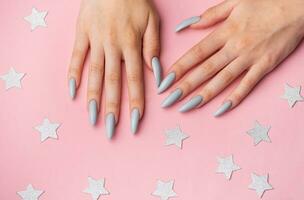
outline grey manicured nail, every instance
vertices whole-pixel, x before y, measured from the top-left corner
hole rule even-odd
[[[89,113],[90,123],[93,125],[95,125],[97,120],[97,104],[96,100],[90,100],[89,105]]]
[[[232,105],[232,103],[229,99],[229,101],[225,101],[218,109],[213,115],[214,117],[218,117],[220,116],[230,109]]]
[[[175,73],[176,72],[172,72],[168,74],[166,78],[162,81],[158,89],[158,94],[162,93],[163,92],[172,85],[174,81],[176,76]]]
[[[199,16],[195,16],[184,20],[179,24],[176,27],[175,31],[178,32],[190,26],[191,25],[196,23],[200,21],[201,19],[201,17]]]
[[[140,118],[140,113],[138,109],[136,108],[135,107],[132,111],[131,116],[131,130],[134,135],[137,131]]]
[[[113,137],[115,130],[116,123],[114,113],[109,113],[108,115],[107,113],[106,120],[106,133],[108,138],[111,139]]]
[[[152,60],[152,67],[154,75],[156,82],[157,87],[159,87],[159,86],[161,82],[161,76],[162,68],[159,60],[158,57],[153,57]]]
[[[69,81],[69,92],[72,99],[74,99],[76,94],[76,80],[73,78],[72,77]]]
[[[178,110],[181,112],[186,112],[191,110],[198,106],[203,100],[203,97],[199,95],[197,96],[196,96],[191,99],[186,103]]]
[[[162,103],[161,106],[164,108],[168,107],[172,105],[181,97],[183,93],[181,89],[177,88],[179,89],[177,89],[170,94]]]

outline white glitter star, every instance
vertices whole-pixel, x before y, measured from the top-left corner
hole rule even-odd
[[[36,191],[30,183],[27,187],[28,188],[24,191],[20,191],[16,193],[23,199],[21,200],[38,200],[40,196],[41,196],[44,191],[37,190]]]
[[[260,199],[262,197],[265,191],[273,189],[271,185],[268,182],[268,174],[264,176],[260,176],[254,173],[252,173],[251,176],[252,181],[250,185],[249,184],[249,189],[256,190],[256,192]]]
[[[50,119],[45,118],[43,121],[43,123],[35,127],[35,129],[39,131],[40,133],[41,142],[45,141],[46,139],[51,138],[58,139],[57,132],[56,132],[60,125],[59,123],[52,123],[48,120]]]
[[[304,99],[301,95],[300,93],[301,91],[301,86],[295,87],[291,87],[290,85],[286,84],[285,85],[285,92],[283,96],[282,97],[282,98],[287,100],[290,108],[291,108],[299,101],[303,101]]]
[[[108,195],[109,193],[104,186],[105,184],[105,179],[103,178],[99,180],[96,180],[90,177],[88,177],[88,179],[89,187],[83,191],[86,193],[91,194],[92,199],[94,200],[98,200],[101,195]]]
[[[180,148],[181,150],[182,148],[182,146],[183,140],[187,139],[189,136],[182,132],[183,131],[179,128],[181,127],[176,127],[176,128],[168,130],[165,133],[166,137],[166,141],[165,145],[173,145],[173,144]]]
[[[218,162],[219,164],[216,172],[219,173],[223,173],[225,175],[226,179],[230,180],[233,172],[234,171],[241,169],[238,165],[235,164],[233,160],[233,156],[231,154],[230,156],[223,158],[218,158]]]
[[[176,197],[178,195],[173,191],[174,181],[164,182],[159,180],[157,183],[157,185],[156,189],[152,194],[152,195],[157,196],[159,196],[161,200],[167,200],[172,197]]]
[[[260,125],[258,121],[255,121],[255,125],[254,128],[248,131],[247,130],[247,134],[251,136],[252,137],[254,141],[254,145],[256,145],[260,143],[261,141],[270,142],[271,142],[270,137],[269,139],[268,133],[271,127],[269,126],[264,126]]]
[[[5,89],[7,90],[14,87],[21,88],[21,81],[25,74],[23,73],[17,73],[14,68],[10,68],[9,72],[7,74],[0,76],[0,77],[4,82],[5,80],[5,86],[6,84]]]
[[[31,29],[32,31],[36,29],[37,27],[42,26],[40,27],[45,27],[47,26],[45,20],[46,14],[47,16],[47,11],[45,11],[39,12],[36,8],[32,8],[32,12],[31,15],[25,17],[23,18],[31,24]]]

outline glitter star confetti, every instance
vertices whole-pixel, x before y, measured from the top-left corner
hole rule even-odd
[[[94,179],[90,177],[88,177],[89,188],[88,186],[88,188],[84,190],[84,193],[90,194],[93,200],[98,200],[101,195],[108,195],[109,193],[106,189],[104,185],[105,185],[105,180],[104,178],[97,180]]]
[[[268,174],[264,176],[260,176],[254,173],[252,173],[251,176],[252,181],[250,185],[249,184],[249,189],[255,190],[259,198],[263,198],[262,197],[265,192],[265,191],[273,189],[273,188],[268,182]]]
[[[189,136],[182,132],[183,131],[179,128],[181,127],[176,127],[176,128],[168,130],[165,132],[166,140],[165,144],[166,146],[171,145],[175,145],[181,149],[182,149],[183,141],[184,140],[188,138]]]
[[[31,29],[32,31],[36,29],[38,27],[45,27],[47,26],[45,21],[45,17],[46,17],[48,12],[46,11],[39,12],[36,8],[32,8],[32,10],[31,15],[24,17],[25,20],[31,24]]]
[[[223,173],[228,181],[229,179],[230,181],[233,172],[237,170],[241,169],[239,166],[234,163],[233,159],[233,155],[231,155],[229,156],[224,158],[220,158],[220,157],[217,159],[219,164],[216,172],[219,173]]]
[[[269,126],[263,126],[257,121],[255,121],[255,123],[254,128],[248,131],[247,130],[247,134],[251,136],[252,137],[254,141],[254,145],[256,145],[258,144],[262,141],[269,142],[271,142],[270,137],[269,139],[268,133],[271,127]]]
[[[0,77],[5,83],[5,89],[7,90],[14,87],[21,88],[21,82],[22,78],[26,75],[23,73],[17,73],[14,68],[10,68],[9,72],[7,74],[0,76]]]
[[[159,180],[157,183],[157,185],[156,189],[152,194],[152,195],[160,197],[161,200],[167,200],[172,197],[176,197],[178,195],[173,191],[174,181],[170,180],[172,181],[164,182]]]
[[[40,132],[40,136],[41,142],[42,142],[49,138],[57,139],[58,138],[57,133],[57,129],[59,128],[60,124],[58,123],[52,123],[48,120],[50,119],[45,118],[41,124],[35,127],[36,130]]]
[[[25,191],[20,191],[16,193],[23,199],[21,200],[38,200],[40,196],[45,192],[40,190],[35,190],[31,184],[29,184],[26,189]]]
[[[282,97],[282,98],[287,100],[290,108],[291,108],[299,101],[303,101],[304,99],[301,95],[300,92],[301,94],[301,86],[295,87],[291,87],[290,85],[286,84],[285,85],[285,92],[283,96]]]

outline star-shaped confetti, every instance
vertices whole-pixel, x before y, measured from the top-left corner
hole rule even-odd
[[[295,87],[291,87],[290,85],[286,84],[285,85],[285,92],[283,96],[282,97],[282,98],[287,100],[290,108],[291,108],[299,101],[303,101],[304,99],[301,95],[300,92],[301,94],[301,86]]]
[[[247,130],[247,134],[251,136],[252,137],[254,141],[254,145],[256,145],[260,143],[261,141],[270,142],[271,142],[270,137],[269,139],[268,133],[271,127],[269,126],[263,126],[257,121],[255,121],[255,125],[254,128],[248,131]]]
[[[58,138],[57,133],[57,129],[59,128],[60,124],[58,123],[52,123],[48,120],[50,119],[45,118],[41,124],[34,128],[40,132],[40,136],[41,142],[45,141],[46,139],[51,138],[57,139]]]
[[[182,149],[183,140],[187,139],[189,136],[182,132],[182,129],[181,131],[180,127],[176,127],[176,128],[168,130],[165,132],[166,140],[165,146],[166,145],[175,145],[181,149]]]
[[[10,68],[9,72],[7,74],[0,76],[0,77],[4,82],[5,80],[5,89],[7,90],[14,87],[21,88],[21,81],[25,74],[23,73],[17,73],[14,68]]]
[[[156,189],[152,194],[152,195],[160,197],[161,200],[167,200],[172,197],[176,197],[178,195],[173,191],[174,181],[170,180],[172,181],[164,182],[159,180],[157,183],[157,185]]]
[[[83,191],[86,193],[91,194],[92,199],[94,200],[98,200],[101,195],[108,195],[109,193],[106,189],[104,185],[105,185],[105,179],[103,178],[99,180],[96,180],[90,177],[88,177],[88,179],[89,187]]]
[[[25,17],[23,18],[31,24],[31,29],[32,31],[36,29],[37,27],[42,26],[40,27],[45,27],[47,26],[45,20],[45,18],[48,12],[46,11],[39,12],[36,8],[32,8],[32,12],[31,15]]]
[[[233,172],[237,170],[241,169],[239,166],[235,164],[233,160],[233,156],[231,154],[230,156],[223,158],[219,158],[217,159],[219,164],[216,172],[219,173],[223,173],[225,175],[226,179],[230,180]]]
[[[25,191],[20,191],[16,193],[23,199],[21,200],[38,200],[41,195],[42,195],[44,191],[39,190],[35,190],[31,184],[29,184],[26,189]]]
[[[273,189],[273,188],[268,182],[268,174],[264,176],[260,176],[254,173],[252,173],[251,176],[252,181],[250,185],[249,184],[249,189],[256,190],[256,192],[260,199],[262,197],[265,192],[265,191]]]

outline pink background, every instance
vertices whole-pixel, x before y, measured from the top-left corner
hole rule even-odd
[[[1,36],[0,41],[0,75],[4,74],[12,67],[27,74],[22,81],[23,89],[4,90],[4,81],[0,82],[0,200],[20,199],[15,192],[23,190],[31,183],[34,187],[46,191],[40,198],[46,200],[90,200],[90,196],[81,192],[88,186],[87,177],[106,178],[106,187],[112,194],[99,198],[113,200],[128,199],[141,200],[158,199],[150,195],[155,189],[157,180],[175,180],[175,190],[178,195],[177,200],[188,199],[225,200],[254,200],[258,198],[255,192],[247,189],[251,181],[250,173],[255,172],[260,175],[270,173],[270,183],[275,189],[265,193],[263,200],[288,200],[304,198],[304,126],[303,119],[304,103],[299,103],[291,110],[286,101],[279,98],[284,92],[284,84],[288,83],[293,86],[304,85],[304,68],[303,45],[283,64],[260,83],[254,91],[239,107],[223,117],[216,119],[212,117],[212,113],[221,103],[223,99],[236,85],[234,84],[214,100],[199,110],[185,115],[177,113],[177,106],[167,110],[160,109],[160,104],[165,95],[157,95],[152,74],[146,71],[146,112],[138,135],[134,136],[130,133],[126,86],[123,90],[123,100],[121,116],[114,141],[106,140],[104,128],[104,118],[101,114],[98,127],[90,127],[86,107],[86,71],[76,101],[71,101],[68,94],[66,74],[74,38],[74,29],[80,1],[62,0],[58,1],[48,0],[41,1],[35,0],[1,0],[0,13]],[[162,20],[162,62],[166,69],[189,48],[210,31],[187,31],[180,34],[174,34],[175,25],[186,17],[196,15],[217,2],[212,0],[156,0]],[[184,149],[180,150],[174,146],[164,147],[164,131],[179,125],[191,137],[184,141]],[[234,154],[234,160],[242,169],[233,174],[231,181],[227,181],[222,174],[216,174],[217,162],[216,157]],[[53,122],[61,123],[58,133],[59,140],[49,139],[41,144],[39,134],[33,127],[41,123],[45,116]],[[262,143],[255,147],[251,138],[245,132],[252,128],[255,119],[264,125],[271,125],[270,136],[272,143]],[[46,18],[48,27],[30,31],[30,25],[22,18],[29,15],[33,6],[40,11],[46,10],[50,12]]]

